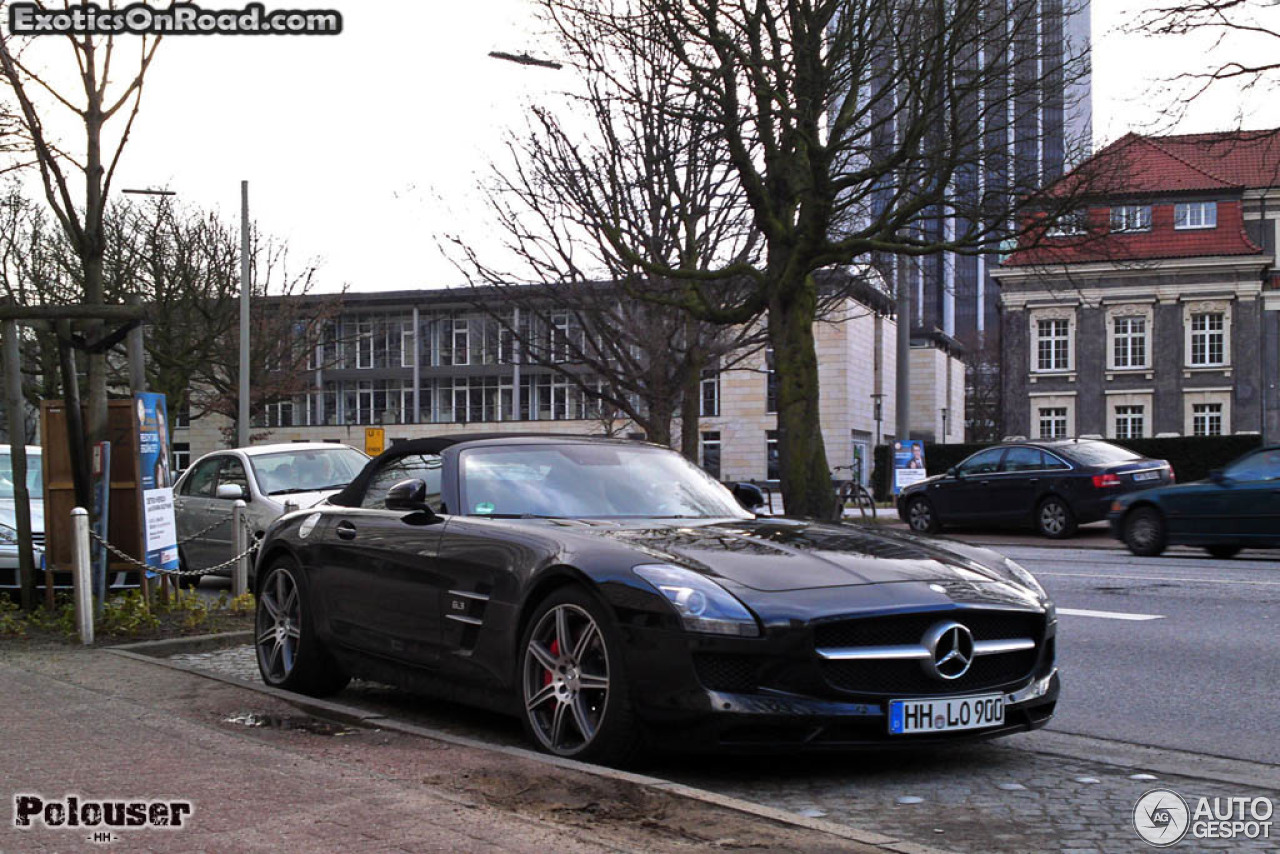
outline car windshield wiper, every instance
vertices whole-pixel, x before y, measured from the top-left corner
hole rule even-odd
[[[274,490],[268,493],[268,495],[277,495],[305,493],[341,489],[348,484],[334,484],[336,485],[297,487]]]
[[[480,518],[515,519],[561,519],[567,517],[535,514],[528,513],[514,514],[492,513],[481,513],[479,514],[472,514],[473,517]]]

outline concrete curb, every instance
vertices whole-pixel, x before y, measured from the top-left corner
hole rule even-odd
[[[656,790],[672,796],[717,806],[773,822],[822,833],[896,854],[953,854],[946,851],[825,820],[807,817],[657,778],[561,758],[522,748],[490,743],[408,723],[333,701],[313,698],[166,660],[157,656],[206,651],[223,646],[235,646],[252,639],[252,632],[233,632],[220,635],[209,635],[163,641],[153,641],[104,648],[105,652],[129,659],[184,672],[266,695],[290,704],[309,714],[336,722],[382,729],[459,746],[523,759],[631,785]]]

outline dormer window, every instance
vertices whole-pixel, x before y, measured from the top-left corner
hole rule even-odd
[[[1175,228],[1180,230],[1201,229],[1211,229],[1217,226],[1217,213],[1216,202],[1192,202],[1175,204],[1174,219]]]
[[[1116,232],[1143,232],[1151,230],[1152,216],[1152,210],[1150,205],[1120,205],[1111,207],[1111,231]]]
[[[1066,211],[1057,216],[1045,231],[1045,236],[1052,238],[1082,236],[1086,234],[1088,229],[1087,211],[1082,210]]]

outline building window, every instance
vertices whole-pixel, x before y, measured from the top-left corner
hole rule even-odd
[[[703,370],[700,385],[701,396],[700,415],[704,417],[714,417],[720,415],[720,387],[718,370]]]
[[[766,479],[771,480],[780,480],[780,461],[777,434],[776,430],[766,431]]]
[[[1114,436],[1118,439],[1139,439],[1145,436],[1145,417],[1144,413],[1145,407],[1141,405],[1117,405],[1115,409],[1115,429]]]
[[[1223,403],[1197,403],[1192,406],[1192,431],[1194,436],[1218,436],[1223,435]]]
[[[294,415],[294,406],[292,400],[283,400],[267,405],[265,426],[270,428],[295,426]]]
[[[1068,416],[1066,407],[1040,407],[1039,412],[1039,439],[1062,439],[1068,437]]]
[[[701,466],[710,476],[718,480],[721,476],[721,435],[719,431],[703,431],[701,435]]]
[[[1151,230],[1151,205],[1122,205],[1111,207],[1111,231],[1116,232],[1139,232]]]
[[[356,369],[367,369],[373,367],[373,325],[371,320],[361,319],[357,324]]]
[[[766,414],[772,414],[778,412],[778,381],[775,366],[774,350],[768,347],[765,351],[766,395]]]
[[[189,443],[181,442],[174,442],[171,447],[172,467],[173,472],[178,473],[183,472],[191,465],[191,455]]]
[[[1216,366],[1225,364],[1225,315],[1219,312],[1197,313],[1191,316],[1191,356],[1190,365],[1195,366]]]
[[[1083,236],[1088,232],[1088,213],[1084,210],[1074,210],[1065,212],[1056,217],[1055,221],[1045,230],[1045,236],[1050,238]]]
[[[1193,202],[1175,204],[1174,224],[1176,229],[1204,229],[1215,228],[1217,224],[1217,215],[1216,202]]]
[[[1043,319],[1037,321],[1037,370],[1042,371],[1064,371],[1070,369],[1070,321],[1066,319]]]
[[[470,350],[469,346],[470,334],[470,324],[466,318],[455,318],[452,322],[452,336],[450,344],[453,365],[470,365]]]
[[[1142,317],[1116,317],[1114,321],[1114,331],[1113,346],[1114,368],[1138,368],[1147,366],[1147,328],[1146,319]]]
[[[400,336],[401,340],[400,367],[413,367],[415,358],[415,352],[416,330],[411,320],[402,322]]]

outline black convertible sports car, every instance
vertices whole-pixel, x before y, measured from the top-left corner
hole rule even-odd
[[[999,735],[1041,727],[1053,713],[1060,687],[1055,664],[1056,612],[1037,582],[1023,568],[991,551],[857,526],[754,517],[726,489],[673,451],[635,442],[540,436],[461,436],[402,442],[373,460],[349,486],[320,506],[283,516],[267,533],[257,560],[257,657],[266,683],[319,696],[339,690],[355,675],[518,714],[538,746],[557,755],[624,763],[640,748],[737,749],[911,745]]]

